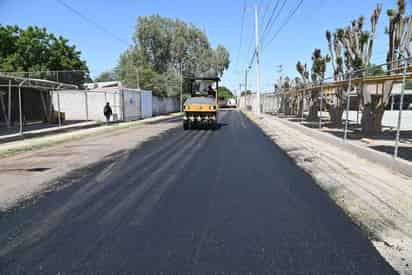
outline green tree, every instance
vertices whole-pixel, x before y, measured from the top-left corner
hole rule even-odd
[[[307,69],[307,64],[303,64],[302,62],[298,61],[296,65],[296,70],[299,74],[301,78],[302,79],[298,82],[303,86],[303,88],[307,86],[309,82],[309,73]],[[304,93],[299,96],[299,106],[297,115],[301,118],[304,111],[304,103],[306,96],[306,94]]]
[[[220,77],[229,66],[230,60],[228,51],[220,44],[215,50],[211,47],[207,37],[203,32],[192,24],[188,24],[180,20],[176,19],[165,18],[158,15],[152,16],[147,16],[139,17],[135,33],[133,37],[134,44],[124,53],[121,56],[116,70],[121,80],[127,85],[135,86],[139,80],[140,87],[146,89],[153,89],[154,95],[175,95],[179,93],[180,87],[187,87],[184,82],[184,76],[198,76],[207,74]],[[152,78],[144,76],[150,74]]]
[[[242,91],[241,94],[241,96],[251,95],[253,93],[249,90],[245,90],[247,91]]]
[[[223,98],[225,100],[229,99],[234,97],[233,93],[228,88],[224,86],[220,86],[218,89],[218,94],[219,98]]]
[[[81,59],[81,54],[74,45],[70,45],[68,40],[60,36],[58,37],[53,34],[48,32],[45,28],[41,28],[34,26],[30,26],[25,29],[19,28],[18,26],[0,25],[0,71],[11,72],[43,72],[40,74],[26,74],[23,76],[41,77],[46,79],[78,84],[82,84],[88,77],[88,68],[86,62]],[[63,71],[65,70],[78,70],[79,72],[49,75],[43,71]]]
[[[117,76],[116,72],[112,71],[107,71],[103,72],[98,76],[94,79],[94,81],[99,82],[103,82],[116,81],[118,77]]]
[[[325,76],[326,69],[326,65],[329,59],[328,56],[322,56],[321,49],[314,49],[312,55],[312,59],[311,76],[312,84],[316,86],[317,85],[321,84]],[[319,103],[320,89],[312,89],[310,96],[309,107],[309,113],[307,119],[309,121],[316,121],[320,118],[318,117]]]

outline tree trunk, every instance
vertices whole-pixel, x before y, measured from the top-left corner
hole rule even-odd
[[[291,105],[291,101],[290,97],[287,97],[285,100],[285,115],[291,115],[292,111]]]
[[[302,117],[303,112],[303,108],[304,100],[303,96],[299,98],[299,102],[297,115],[298,117]]]
[[[375,135],[381,132],[382,128],[382,120],[385,110],[385,108],[373,108],[372,104],[368,104],[363,107],[363,108],[361,124],[362,128],[362,133],[370,136]]]
[[[319,99],[318,100],[319,94],[319,92],[315,92],[313,91],[311,95],[310,101],[309,104],[309,113],[306,120],[309,121],[317,121],[319,120],[319,116],[318,114],[320,106]]]
[[[341,127],[342,125],[342,116],[344,111],[344,107],[343,106],[335,105],[327,103],[326,106],[327,109],[329,113],[332,124],[336,127]]]
[[[307,119],[307,121],[317,121],[319,120],[319,116],[318,114],[320,106],[319,105],[317,100],[311,102],[309,108],[309,113]]]
[[[286,96],[282,95],[280,105],[279,112],[282,113],[286,113],[287,100]]]
[[[298,100],[295,96],[292,100],[291,105],[291,115],[296,115],[298,112],[297,107],[298,109]]]

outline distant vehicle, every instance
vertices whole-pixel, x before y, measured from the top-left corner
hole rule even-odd
[[[227,101],[223,99],[220,99],[218,102],[219,109],[220,108],[226,108],[227,106]]]
[[[217,94],[219,78],[193,77],[195,78],[187,78],[191,83],[191,90],[192,97],[186,100],[184,104],[184,111],[183,126],[184,130],[196,128],[216,129],[218,124],[217,122],[218,116],[218,104],[217,100],[218,96]],[[209,83],[214,81],[216,86],[215,91]],[[200,82],[199,88],[197,88],[196,81]],[[208,85],[207,89],[204,88]]]
[[[228,98],[226,105],[227,107],[232,108],[236,108],[236,100],[233,98],[229,99]]]
[[[218,106],[221,108],[236,108],[236,100],[234,99],[230,99],[226,100],[222,98],[218,102]]]

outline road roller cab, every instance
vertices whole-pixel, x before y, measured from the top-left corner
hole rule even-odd
[[[184,109],[183,128],[186,130],[195,128],[208,129],[216,129],[218,124],[218,104],[217,100],[218,96],[218,84],[220,79],[216,77],[214,78],[199,77],[195,78],[186,78],[190,81],[191,93],[191,97],[184,102]],[[214,83],[216,87],[212,87]]]

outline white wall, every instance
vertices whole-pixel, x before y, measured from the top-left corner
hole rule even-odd
[[[66,113],[66,120],[86,120],[86,110],[88,110],[88,120],[98,120],[105,121],[103,111],[106,102],[110,103],[113,113],[112,120],[133,120],[150,117],[158,115],[167,114],[179,111],[179,98],[167,98],[152,96],[152,91],[141,91],[130,89],[124,89],[115,87],[111,88],[99,89],[83,91],[79,90],[64,90],[59,92],[60,96],[60,101],[61,111]],[[57,112],[57,91],[53,96],[53,103]],[[125,112],[125,117],[123,117],[123,109]],[[86,109],[86,101],[88,107]]]
[[[179,106],[180,102],[179,98],[175,97],[161,97],[153,96],[153,104],[152,102],[153,110],[153,115],[159,115],[171,113],[175,112],[179,112],[180,110]]]
[[[88,113],[88,120],[99,120],[104,121],[105,119],[103,112],[106,102],[109,102],[113,112],[112,120],[121,119],[122,117],[122,109],[120,91],[108,91],[104,92],[100,91],[87,91]],[[66,119],[70,119],[67,113],[66,115]]]
[[[385,111],[382,121],[382,126],[387,127],[395,128],[397,127],[398,117],[399,111]],[[401,130],[412,130],[412,111],[410,110],[402,110]],[[357,112],[355,111],[350,111],[349,114],[349,120],[354,121],[358,119],[360,123],[362,117],[362,113],[360,111],[359,116],[358,118],[357,116]],[[344,111],[343,118],[344,119],[346,119],[346,114]]]
[[[66,113],[66,120],[85,120],[86,116],[86,97],[84,91],[74,90],[64,90],[66,91],[54,92],[53,91],[52,102],[55,111],[58,111],[58,98],[57,93],[59,93],[60,101],[60,110]]]
[[[57,93],[60,95],[60,110],[66,114],[66,120],[99,120],[104,121],[105,119],[103,112],[106,102],[109,102],[113,112],[112,120],[133,120],[140,119],[140,92],[135,90],[124,90],[124,109],[127,116],[123,117],[123,99],[121,91],[118,87],[113,89],[91,90],[84,91],[76,90],[66,90],[53,93],[53,104],[56,111],[58,110],[58,106]]]
[[[141,118],[145,118],[152,117],[153,115],[153,105],[152,92],[150,91],[144,91],[143,89],[141,96],[141,107],[142,109]]]
[[[125,117],[122,119],[127,121],[130,120],[136,120],[141,118],[141,98],[140,100],[141,93],[137,91],[133,90],[128,90],[124,89],[123,98],[124,96],[124,103],[123,101],[124,107]],[[120,97],[121,99],[121,94]]]
[[[256,94],[249,94],[251,95],[242,96],[240,97],[239,102],[239,107],[242,109],[255,112],[256,106],[256,101],[257,97]],[[262,99],[262,95],[261,98],[261,104],[263,103]]]

